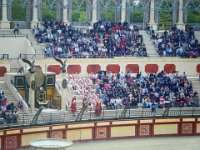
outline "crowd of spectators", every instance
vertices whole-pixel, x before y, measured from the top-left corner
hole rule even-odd
[[[160,35],[153,30],[152,27],[148,27],[147,29],[147,33],[151,35],[151,37],[154,41],[155,45],[157,49],[158,54],[161,56],[174,57],[179,56],[177,57],[188,58],[195,58],[200,56],[200,45],[199,41],[195,38],[194,30],[193,27],[187,27],[186,31],[181,30],[176,27],[177,26],[172,26],[172,29],[169,31],[164,31],[164,33]]]
[[[139,103],[143,105],[142,108],[153,108],[154,111],[156,107],[157,108],[162,108],[167,106],[176,107],[195,107],[199,106],[198,95],[197,91],[193,91],[192,83],[187,78],[186,74],[179,75],[178,73],[174,73],[170,75],[165,73],[162,71],[156,74],[151,73],[146,75],[142,75],[141,73],[136,74],[126,73],[120,72],[122,73],[115,74],[102,72],[97,75],[92,75],[91,77],[94,82],[98,83],[98,87],[96,89],[96,93],[99,94],[102,99],[103,104],[108,108],[111,109],[121,108],[127,105],[134,108],[137,108]]]
[[[110,109],[121,109],[127,106],[133,108],[137,108],[142,106],[144,108],[151,108],[154,112],[157,108],[176,107],[199,107],[199,100],[198,93],[193,90],[192,83],[187,78],[186,74],[183,72],[182,74],[175,72],[171,74],[167,74],[162,71],[158,73],[150,73],[144,75],[140,73],[136,74],[130,73],[129,72],[125,73],[121,72],[117,74],[114,74],[110,72],[101,71],[97,74],[90,74],[89,77],[82,78],[77,75],[73,75],[69,77],[68,84],[68,88],[70,91],[74,91],[75,95],[80,95],[84,96],[83,101],[83,105],[85,105],[84,102],[87,101],[91,104],[93,108],[96,106],[97,102],[101,101],[103,108]]]
[[[18,115],[17,114],[17,108],[13,102],[9,103],[6,97],[5,98],[4,91],[2,90],[0,90],[0,112],[1,116],[6,122],[6,123],[10,124],[11,123],[17,122]]]
[[[62,58],[70,58],[74,57],[79,58],[87,58],[91,57],[94,58],[98,57],[102,58],[120,56],[132,56],[134,55],[143,57],[147,56],[146,48],[143,42],[143,38],[139,31],[138,27],[135,25],[131,25],[126,21],[122,23],[120,22],[116,22],[100,21],[91,26],[86,27],[78,28],[74,26],[65,24],[62,21],[58,22],[48,21],[44,21],[44,24],[40,27],[34,27],[33,32],[36,38],[39,43],[44,42],[48,43],[44,51],[47,56],[58,56]]]

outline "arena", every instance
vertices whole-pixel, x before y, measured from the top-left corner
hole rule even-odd
[[[173,149],[177,148],[184,149],[197,149],[199,145],[198,138],[200,134],[200,110],[199,106],[200,80],[200,0],[57,0],[45,0],[41,1],[35,0],[0,0],[0,107],[0,149],[4,150],[17,149],[33,149],[31,143],[39,139],[73,141],[74,143],[69,149],[99,149],[131,149],[135,148],[148,149]]]

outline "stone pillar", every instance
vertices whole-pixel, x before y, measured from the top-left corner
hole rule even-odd
[[[152,26],[152,27],[154,30],[158,30],[158,25],[155,21],[155,0],[151,0],[150,5],[150,16],[149,25]]]
[[[126,21],[129,22],[130,22],[130,0],[126,0]]]
[[[180,30],[185,30],[185,25],[183,19],[183,0],[179,0],[179,6],[178,17],[177,28],[182,29]]]
[[[27,7],[26,8],[26,21],[29,22],[31,21],[31,7]],[[28,1],[27,4],[29,6],[31,5],[31,1]]]
[[[69,6],[68,8],[69,4],[69,1],[67,0],[63,0],[63,20],[64,24],[69,24],[68,15],[68,10]]]
[[[7,8],[7,0],[2,0],[2,18],[0,22],[0,28],[3,29],[10,29],[10,21],[8,21]]]
[[[61,77],[62,75],[62,77],[61,94],[62,92],[61,99],[61,109],[66,110],[67,107],[68,109],[69,102],[67,98],[67,93],[66,89],[67,91],[67,86],[66,73],[62,73]]]
[[[37,8],[38,12],[38,20],[41,21],[42,21],[43,17],[42,19],[42,8],[43,6],[42,1],[38,1],[37,6],[38,4],[38,10]]]
[[[91,13],[92,15],[92,11],[91,7],[93,7],[90,5],[92,4],[86,1],[86,22],[89,23],[90,23],[92,18]]]
[[[174,0],[172,3],[173,7],[173,17],[172,22],[173,20],[173,24],[174,26],[177,22],[177,18],[178,4],[178,0]]]
[[[69,25],[71,21],[72,23],[72,10],[73,0],[68,0],[68,8],[67,6],[68,12],[68,17]]]
[[[126,0],[122,0],[121,14],[121,22],[124,22],[126,19]]]
[[[93,7],[92,12],[92,19],[91,23],[93,24],[98,21],[98,0],[92,0],[92,9]]]
[[[38,1],[37,0],[33,0],[33,2],[32,7],[33,5],[32,12],[32,20],[30,24],[30,27],[33,28],[35,28],[33,27],[38,25]]]
[[[31,83],[29,90],[29,101],[31,113],[32,112],[36,111],[35,110],[35,88],[32,88],[32,82],[36,81],[35,80],[35,75],[34,74],[30,74],[30,85]]]
[[[57,1],[56,10],[56,19],[57,21],[61,21],[62,20],[61,17],[61,0],[59,0]]]

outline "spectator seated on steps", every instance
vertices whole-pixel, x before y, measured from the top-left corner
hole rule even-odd
[[[15,35],[18,34],[19,34],[20,28],[19,24],[16,24],[13,31]]]

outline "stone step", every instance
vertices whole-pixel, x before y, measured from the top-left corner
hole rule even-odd
[[[13,29],[0,29],[0,34],[14,34]]]
[[[35,37],[34,38],[34,34],[33,34],[31,29],[25,29],[27,30],[22,30],[22,33],[29,35],[28,36],[29,41],[33,44],[32,45],[36,52],[36,55],[38,55],[37,58],[44,58],[44,49],[46,45],[47,44],[42,44],[38,43]],[[43,56],[40,56],[41,55]]]
[[[195,34],[196,40],[197,38],[200,43],[200,31],[195,31]]]
[[[199,94],[200,97],[200,81],[198,81],[198,78],[194,77],[196,78],[190,78],[188,79],[192,82],[193,90],[193,91],[197,91]]]
[[[84,95],[75,95],[77,101],[82,101],[82,100],[84,97]]]
[[[151,57],[158,57],[158,55],[155,49],[155,47],[151,40],[150,41],[150,36],[146,33],[147,32],[143,30],[139,32],[141,33],[140,34],[144,35],[143,36],[143,40],[146,47],[148,56]]]

